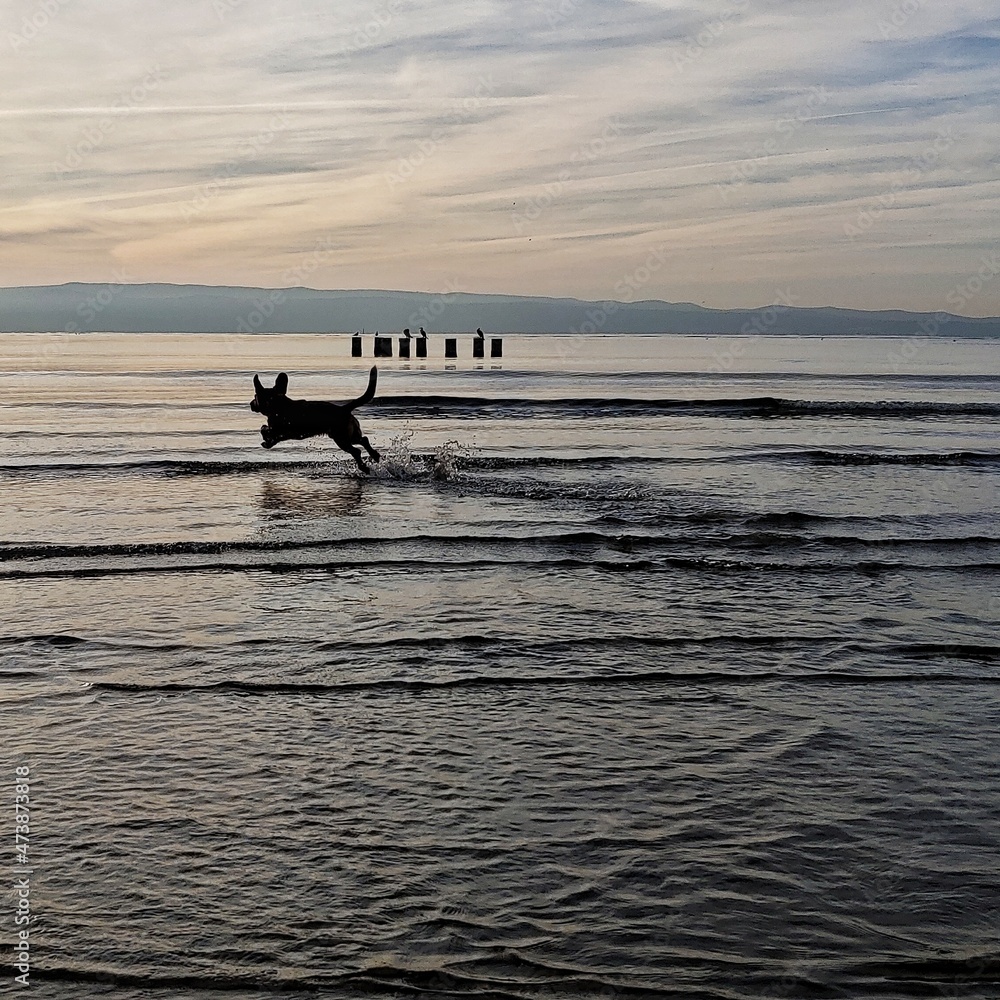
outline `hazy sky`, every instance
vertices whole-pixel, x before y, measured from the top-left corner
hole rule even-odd
[[[725,0],[700,4],[667,0],[537,0],[449,3],[427,0],[3,0],[0,63],[0,247],[3,284],[135,281],[453,290],[607,298],[661,298],[723,307],[766,304],[782,296],[798,304],[943,309],[968,315],[1000,315],[1000,9],[994,0]]]

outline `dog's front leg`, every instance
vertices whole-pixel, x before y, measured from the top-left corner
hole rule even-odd
[[[265,423],[260,429],[262,440],[261,444],[263,448],[268,449],[272,448],[278,443],[287,438],[277,428]]]

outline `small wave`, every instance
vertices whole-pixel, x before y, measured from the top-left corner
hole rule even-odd
[[[602,468],[677,465],[714,465],[745,462],[768,462],[848,467],[881,466],[952,467],[992,469],[1000,466],[1000,452],[966,450],[951,452],[841,452],[820,449],[714,455],[583,455],[485,456],[453,439],[433,452],[411,452],[405,435],[381,447],[382,462],[370,464],[370,480],[455,480],[461,472],[474,473],[545,469]],[[348,465],[350,458],[333,451],[327,457],[310,460],[229,460],[155,459],[120,462],[66,462],[1,464],[0,475],[7,477],[39,477],[133,475],[173,478],[189,477],[254,476],[276,472],[307,474],[327,474],[338,465]]]
[[[861,521],[865,522],[878,521],[883,519],[869,517],[853,518],[836,515],[826,515],[794,510],[787,510],[747,515],[745,521],[746,525],[761,528],[801,528],[811,526],[840,524],[846,521]]]
[[[924,467],[943,466],[954,466],[974,468],[991,468],[1000,466],[1000,452],[964,451],[929,453],[899,452],[840,452],[816,449],[803,452],[786,453],[786,458],[799,459],[814,465],[825,466],[873,466],[886,465]]]
[[[704,649],[722,647],[729,649],[809,649],[843,641],[840,637],[827,635],[818,636],[760,635],[660,636],[605,635],[566,639],[527,641],[519,637],[499,637],[492,635],[472,634],[452,637],[401,637],[363,645],[367,651],[413,648],[431,651],[465,651],[479,649],[504,650],[509,646],[513,652],[536,655],[547,655],[570,651],[610,649],[632,652],[669,649]],[[317,649],[324,651],[354,650],[357,644],[335,641],[321,644]]]
[[[465,689],[501,689],[541,687],[676,686],[739,686],[776,684],[834,686],[904,685],[921,686],[1000,686],[1000,676],[941,673],[926,674],[914,673],[859,674],[846,672],[798,673],[775,671],[759,671],[740,674],[720,671],[680,672],[654,670],[619,674],[493,677],[481,675],[433,680],[391,678],[327,683],[287,682],[262,682],[230,680],[202,684],[178,683],[148,684],[110,681],[96,682],[86,687],[89,692],[164,695],[221,694],[256,696],[287,695],[327,696],[357,692],[389,691],[419,693]]]
[[[0,543],[0,562],[18,559],[128,557],[147,556],[214,555],[229,553],[260,553],[328,549],[353,551],[366,547],[385,548],[395,546],[405,546],[410,549],[422,545],[435,545],[447,548],[465,547],[476,544],[488,545],[492,548],[525,545],[631,543],[631,536],[613,535],[598,531],[581,530],[538,535],[511,536],[420,534],[399,538],[372,536],[319,540],[297,540],[291,539],[224,541],[196,541],[77,544],[45,543],[26,544],[14,543]]]
[[[206,991],[244,995],[269,995],[299,990],[314,992],[321,988],[321,984],[305,978],[275,981],[256,975],[165,974],[128,972],[120,970],[74,969],[55,967],[42,968],[32,967],[31,978],[43,981],[96,984],[107,987],[134,988],[143,990]]]
[[[196,648],[186,643],[142,643],[86,637],[62,633],[44,634],[12,635],[0,636],[0,648],[35,646],[58,648],[68,648],[83,646],[153,652],[185,651]],[[268,640],[244,640],[239,645],[256,645]]]
[[[262,572],[271,574],[365,570],[404,569],[408,572],[442,573],[450,569],[472,570],[504,567],[581,569],[611,573],[623,573],[654,570],[659,566],[669,564],[650,560],[604,560],[563,558],[426,560],[400,558],[371,560],[302,560],[277,562],[227,561],[147,565],[89,566],[53,569],[14,569],[0,572],[0,579],[86,578],[193,573]],[[782,567],[796,571],[801,567]],[[700,567],[710,569],[710,563]]]
[[[19,637],[0,637],[0,645],[17,644],[38,644],[56,647],[67,647],[86,643],[86,639],[70,634],[55,633],[51,634],[34,635]]]
[[[365,408],[400,417],[461,417],[494,416],[510,419],[546,415],[578,417],[659,413],[704,416],[766,418],[820,416],[907,419],[934,417],[1000,417],[1000,403],[982,402],[951,402],[932,400],[826,400],[798,399],[769,396],[687,398],[673,397],[533,397],[426,394],[376,396]],[[43,404],[48,408],[110,411],[169,410],[246,410],[244,401],[201,402],[157,401],[128,402],[102,399],[98,401],[82,400],[51,401]],[[7,404],[11,406],[38,406],[32,402]]]
[[[410,434],[392,438],[388,445],[380,446],[382,462],[369,464],[371,480],[402,480],[419,478],[450,481],[461,472],[587,467],[636,466],[653,464],[716,463],[728,461],[728,457],[705,457],[598,455],[563,456],[483,456],[474,453],[472,448],[454,440],[448,441],[433,452],[414,452],[409,450],[407,440]],[[177,477],[259,475],[274,472],[317,474],[330,472],[335,465],[351,463],[350,457],[331,450],[329,456],[313,460],[235,460],[157,459],[120,462],[65,462],[0,464],[0,474],[7,477],[134,475]]]
[[[74,969],[62,967],[32,968],[31,978],[44,981],[96,984],[107,987],[152,991],[228,993],[246,996],[286,994],[316,994],[324,996],[382,996],[394,998],[401,996],[475,997],[481,1000],[525,1000],[528,996],[552,995],[552,985],[557,983],[563,996],[617,996],[627,1000],[654,1000],[662,996],[661,992],[604,978],[518,956],[516,965],[524,979],[498,978],[487,969],[479,974],[477,963],[459,967],[421,970],[395,965],[381,965],[339,974],[319,975],[294,974],[276,977],[269,973],[168,973],[153,971],[145,973],[115,969]],[[534,988],[540,984],[544,987],[541,993]],[[273,967],[273,960],[267,960],[267,965]]]
[[[897,645],[889,648],[888,652],[901,657],[924,660],[947,658],[984,662],[1000,662],[1000,647],[993,645],[976,644],[965,642],[955,643],[913,643]]]
[[[568,639],[548,639],[529,641],[517,636],[502,636],[473,633],[451,636],[394,636],[384,639],[301,641],[284,637],[279,640],[255,637],[205,645],[186,643],[155,643],[61,634],[43,634],[11,635],[0,637],[0,647],[47,646],[55,647],[84,645],[130,652],[194,652],[205,648],[250,649],[295,645],[320,653],[359,654],[368,655],[410,650],[433,652],[471,652],[487,650],[542,656],[583,649],[593,651],[607,648],[637,652],[659,649],[715,648],[796,650],[841,643],[843,638],[831,635],[811,636],[763,635],[653,636],[605,635]]]
[[[119,462],[72,462],[26,463],[0,465],[0,475],[11,477],[20,476],[140,475],[169,477],[204,477],[258,475],[276,472],[316,474],[330,472],[335,465],[350,463],[350,456],[333,451],[327,457],[313,460],[236,460],[156,459]],[[407,434],[395,438],[381,449],[382,462],[371,464],[370,478],[398,480],[422,478],[448,481],[454,478],[460,468],[481,466],[485,468],[501,467],[504,461],[479,463],[472,456],[471,450],[457,441],[448,441],[433,452],[421,453],[409,450]],[[528,464],[547,465],[549,461],[526,459]]]
[[[346,551],[352,553],[367,549],[381,550],[402,548],[404,560],[424,561],[418,551],[427,546],[449,550],[481,545],[495,551],[502,549],[569,547],[609,548],[629,554],[638,549],[650,550],[677,544],[677,539],[665,538],[662,534],[612,533],[595,530],[577,530],[542,534],[522,535],[418,534],[402,538],[366,537],[320,540],[200,541],[76,544],[48,543],[0,543],[0,563],[28,559],[85,559],[127,557],[163,557],[324,550]],[[930,547],[987,546],[1000,544],[1000,538],[990,536],[898,537],[867,538],[854,535],[795,535],[788,531],[773,535],[765,531],[745,535],[732,535],[713,541],[734,543],[747,542],[788,545],[799,541],[804,544]],[[738,526],[756,529],[797,529],[815,523],[830,523],[815,515],[784,513],[733,518]],[[354,561],[364,565],[379,557],[358,555]],[[682,515],[676,519],[679,526],[691,523]]]
[[[89,577],[167,573],[254,572],[282,573],[399,570],[431,572],[518,567],[621,573],[675,569],[700,573],[781,572],[872,572],[890,570],[995,571],[999,562],[990,556],[1000,539],[987,536],[929,537],[871,537],[808,531],[812,516],[792,513],[736,518],[729,532],[710,536],[716,554],[710,557],[699,552],[706,538],[691,539],[683,515],[676,521],[676,533],[611,533],[594,529],[529,535],[450,535],[422,534],[401,538],[368,537],[325,540],[197,541],[85,544],[0,544],[0,578]],[[929,564],[925,556],[914,562],[915,553],[939,553],[947,554],[946,561]],[[905,552],[909,559],[889,562],[875,557],[881,552]],[[779,554],[798,550],[803,554],[790,562]],[[818,557],[821,551],[829,552],[833,562]],[[958,556],[966,557],[960,565],[952,561]]]
[[[254,638],[234,640],[221,645],[225,648],[260,649],[279,644],[283,649],[291,644],[317,653],[367,656],[414,650],[432,653],[474,653],[483,650],[542,658],[569,652],[595,652],[608,649],[637,654],[666,650],[677,651],[737,651],[756,650],[809,653],[827,649],[870,655],[888,655],[916,659],[954,658],[988,662],[1000,659],[1000,646],[965,642],[945,643],[922,642],[884,645],[872,643],[846,642],[842,635],[737,634],[640,636],[610,634],[563,639],[526,640],[522,637],[471,633],[452,636],[430,635],[395,636],[384,639],[307,640]],[[0,636],[0,647],[47,646],[64,647],[85,645],[128,652],[194,652],[207,647],[188,643],[151,643],[61,634]]]
[[[428,395],[391,395],[379,397],[369,405],[398,416],[451,417],[490,415],[507,418],[530,417],[542,415],[576,417],[661,413],[675,413],[682,415],[763,418],[823,416],[908,419],[928,417],[1000,417],[1000,403],[892,400],[888,401],[791,399],[767,396],[754,397],[712,398],[564,397],[560,398],[460,396]]]
[[[799,531],[812,528],[865,527],[876,529],[891,526],[911,526],[917,523],[936,524],[937,518],[920,519],[909,516],[877,515],[829,515],[793,510],[787,510],[741,516],[734,512],[724,519],[723,523],[733,520],[748,528],[765,531]],[[1000,537],[980,535],[955,535],[906,537],[892,536],[875,537],[817,532],[813,535],[802,536],[802,540],[827,544],[863,544],[893,546],[903,545],[926,546],[948,546],[963,545],[988,546],[1000,543]]]
[[[153,460],[138,460],[123,462],[69,462],[31,463],[0,465],[0,474],[7,476],[70,475],[90,475],[127,474],[158,475],[170,477],[258,474],[274,471],[303,472],[329,469],[329,461],[273,461]]]
[[[956,996],[965,995],[962,986],[978,983],[1000,984],[1000,957],[993,955],[954,957],[940,956],[865,963],[854,967],[853,972],[858,975],[895,983],[905,983],[911,987],[915,983],[939,983],[948,987],[948,992]],[[920,989],[920,995],[925,995],[927,991]]]

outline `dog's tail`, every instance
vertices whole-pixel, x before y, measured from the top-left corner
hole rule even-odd
[[[373,366],[370,371],[369,382],[366,390],[361,396],[345,405],[348,410],[352,410],[369,402],[375,396],[377,380],[377,367]]]

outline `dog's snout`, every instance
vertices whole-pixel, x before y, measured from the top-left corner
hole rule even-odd
[[[250,409],[254,412],[260,412],[260,407],[255,397],[250,403]]]

